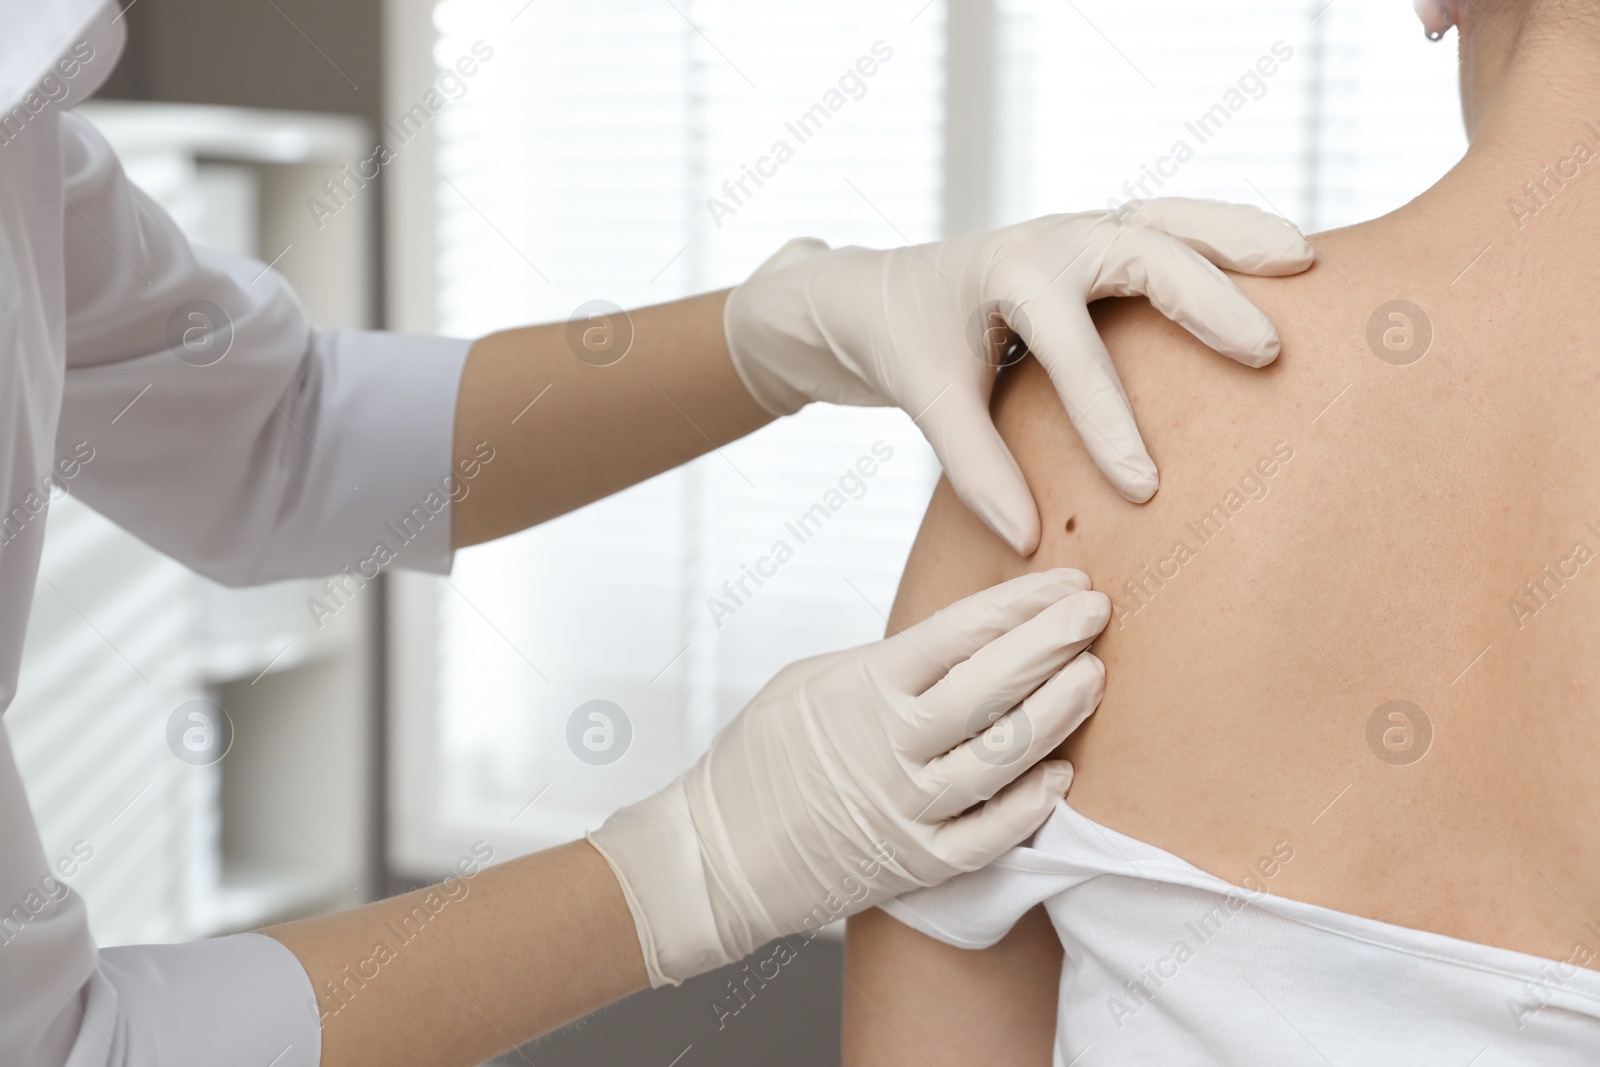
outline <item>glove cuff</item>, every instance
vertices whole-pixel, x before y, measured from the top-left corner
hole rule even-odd
[[[586,839],[604,856],[617,878],[632,915],[652,987],[680,984],[683,980],[733,961],[719,934],[712,906],[699,836],[689,817],[690,807],[682,783],[676,781],[647,799],[618,811]]]
[[[825,242],[812,238],[791,239],[758,267],[747,280],[731,291],[725,303],[723,319],[725,339],[736,372],[752,398],[768,412],[780,417],[792,414],[817,397],[810,396],[790,379],[816,373],[803,369],[816,362],[818,350],[832,358],[825,340],[811,324],[809,298],[804,284],[784,285],[771,277],[786,268],[830,250]]]
[[[613,857],[592,833],[585,833],[585,839],[606,861],[617,880],[634,922],[644,964],[652,988],[681,985],[682,980],[673,978],[662,970],[654,938],[644,909],[626,874]]]

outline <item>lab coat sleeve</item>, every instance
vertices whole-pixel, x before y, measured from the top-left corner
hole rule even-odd
[[[128,181],[112,149],[87,121],[69,112],[61,118],[61,190],[64,195],[67,368],[55,449],[75,495],[145,541],[217,581],[239,585],[348,571],[372,574],[389,565],[444,572],[450,568],[450,495],[471,491],[466,481],[452,476],[453,422],[467,341],[351,330],[313,331],[284,278],[256,261],[190,245],[168,215]],[[285,254],[315,256],[317,249],[308,245]]]
[[[42,850],[5,730],[0,728],[0,893],[6,909],[0,916],[0,1063],[22,1067],[213,1067],[229,1062],[264,1067],[317,1067],[321,1056],[319,1015],[310,981],[295,956],[281,943],[262,935],[245,934],[180,945],[145,945],[96,950],[82,898],[64,884]]]

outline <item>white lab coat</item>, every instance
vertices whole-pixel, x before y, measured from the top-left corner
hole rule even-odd
[[[450,563],[448,499],[438,511],[441,481],[450,471],[454,408],[467,342],[352,331],[314,332],[282,278],[255,262],[191,247],[166,215],[127,181],[109,145],[83,120],[65,110],[97,87],[120,55],[124,32],[113,5],[94,0],[0,0],[0,196],[0,521],[39,506],[46,477],[87,443],[94,455],[66,483],[74,494],[146,541],[218,581],[239,584],[329,573],[371,554],[386,524],[424,505],[432,516],[395,564],[444,572]],[[0,948],[0,1064],[22,1067],[316,1067],[320,1057],[318,1015],[311,983],[294,957],[274,940],[250,934],[187,945],[96,949],[81,898],[70,894],[37,910],[41,877],[51,874],[4,731],[0,731],[0,923],[20,905],[29,918]],[[38,515],[12,522],[0,536],[0,710],[12,700],[45,523]],[[222,308],[232,325],[231,349],[214,365],[175,356],[168,330],[194,326],[185,309],[197,300]],[[83,65],[68,79],[54,65],[65,54]]]

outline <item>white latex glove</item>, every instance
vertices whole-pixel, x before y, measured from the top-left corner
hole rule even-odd
[[[1007,350],[1010,327],[1048,372],[1090,455],[1124,498],[1143,503],[1157,491],[1157,475],[1114,367],[1085,306],[1098,298],[1140,294],[1206,344],[1252,368],[1269,364],[1280,351],[1275,328],[1214,264],[1256,275],[1293,275],[1311,266],[1315,252],[1291,223],[1253,207],[1205,200],[1157,199],[1105,211],[1049,216],[998,230],[912,247],[882,250],[848,247],[831,250],[818,239],[791,240],[728,297],[723,324],[735,367],[753,397],[773,414],[789,414],[811,401],[901,407],[911,415],[933,446],[956,492],[972,511],[1024,556],[1039,545],[1039,520],[1029,487],[990,419],[989,402],[998,364],[1022,358],[1020,350]]]
[[[798,662],[778,673],[714,741],[706,755],[669,787],[615,815],[588,839],[608,858],[630,904],[653,985],[669,984],[739,959],[773,938],[822,926],[906,892],[978,868],[1038,829],[1071,782],[1071,765],[1063,760],[1036,764],[1095,709],[1103,692],[1104,666],[1085,649],[1109,620],[1110,602],[1078,571],[1058,569],[1013,580],[963,600],[887,640]]]

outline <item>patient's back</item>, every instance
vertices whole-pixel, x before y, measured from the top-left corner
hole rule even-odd
[[[1101,710],[1067,747],[1079,771],[1069,800],[1083,814],[1237,883],[1390,922],[1595,966],[1600,924],[1600,714],[1595,651],[1600,632],[1600,453],[1595,443],[1600,357],[1584,339],[1595,336],[1594,264],[1549,261],[1514,241],[1491,248],[1454,282],[1486,242],[1421,219],[1389,218],[1314,239],[1323,256],[1303,277],[1239,282],[1279,326],[1284,354],[1268,371],[1249,371],[1209,351],[1139,301],[1100,305],[1097,316],[1162,475],[1161,492],[1146,506],[1125,504],[1093,469],[1040,368],[1029,360],[1001,380],[996,419],[1037,495],[1045,532],[1039,553],[1023,561],[982,528],[941,485],[909,565],[893,623],[903,625],[970,591],[1026,570],[1066,564],[1086,570],[1117,607],[1097,650],[1110,672]]]

